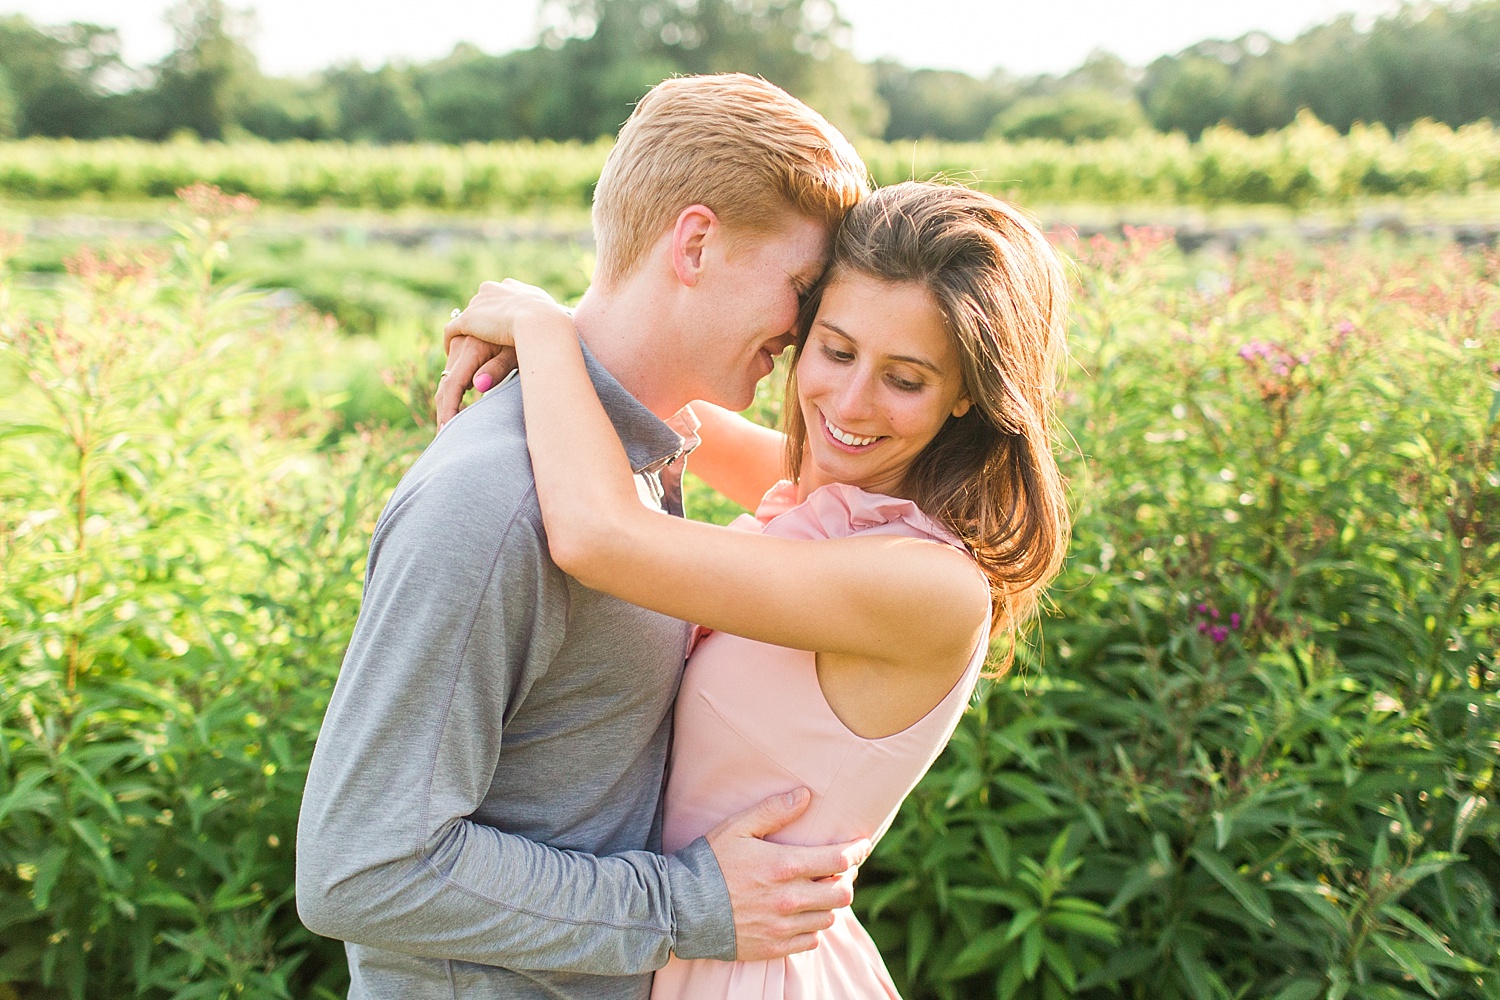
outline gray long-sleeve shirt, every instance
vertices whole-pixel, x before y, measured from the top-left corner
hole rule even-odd
[[[673,702],[682,672],[686,625],[580,586],[549,559],[525,440],[519,383],[512,379],[456,418],[405,475],[375,527],[359,619],[325,718],[308,777],[298,831],[297,904],[310,929],[348,942],[352,998],[641,998],[649,993],[650,976],[669,956],[732,959],[735,939],[727,890],[711,851],[702,839],[675,855],[659,855],[659,809]],[[679,473],[666,464],[681,448],[681,438],[634,399],[590,356],[590,373],[649,497],[681,515]]]

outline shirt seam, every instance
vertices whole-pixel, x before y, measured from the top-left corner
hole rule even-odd
[[[451,709],[478,618],[483,595],[490,590],[505,544],[516,525],[522,519],[528,501],[536,496],[534,481],[517,503],[495,547],[491,565],[480,598],[474,602],[459,652],[442,713],[442,721],[428,758],[427,777],[423,793],[423,812],[419,835],[425,839],[416,845],[415,855],[425,863],[432,848],[431,804],[432,792],[436,777],[436,762],[451,716]],[[502,729],[501,738],[502,746],[504,738]]]
[[[417,860],[441,882],[469,896],[500,907],[511,912],[572,926],[587,927],[600,927],[623,931],[642,930],[653,931],[670,937],[670,928],[643,922],[627,923],[594,919],[580,919],[519,906],[511,902],[490,896],[448,876],[432,863],[429,856],[424,854]]]

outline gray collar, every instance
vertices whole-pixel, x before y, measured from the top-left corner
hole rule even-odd
[[[624,446],[634,472],[639,473],[660,471],[683,451],[683,441],[677,433],[629,393],[594,356],[587,346],[580,342],[589,375],[602,404]]]

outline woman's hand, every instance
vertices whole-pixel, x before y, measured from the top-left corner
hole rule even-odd
[[[484,282],[467,307],[444,327],[444,347],[447,357],[435,396],[436,417],[440,429],[462,409],[464,395],[471,386],[482,394],[516,368],[515,337],[518,329],[542,329],[550,322],[557,326],[560,319],[571,328],[571,320],[566,311],[542,289],[511,279],[500,282]]]
[[[517,327],[531,327],[538,320],[570,316],[545,290],[513,279],[506,279],[500,282],[484,281],[466,308],[445,325],[444,346],[446,352],[452,339],[458,336],[470,336],[499,347],[514,347]]]

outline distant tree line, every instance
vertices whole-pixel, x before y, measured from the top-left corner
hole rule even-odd
[[[764,76],[810,102],[848,132],[883,139],[1104,138],[1147,128],[1196,136],[1220,122],[1254,135],[1284,127],[1304,108],[1341,131],[1360,121],[1399,129],[1425,117],[1455,126],[1485,118],[1500,121],[1500,0],[1448,4],[1412,3],[1368,24],[1346,15],[1284,43],[1258,32],[1228,41],[1206,41],[1137,69],[1102,51],[1068,74],[1018,78],[999,70],[983,79],[956,71],[913,69],[889,61],[861,64],[848,50],[849,27],[832,0],[701,0],[541,0],[542,39],[534,48],[494,55],[465,42],[441,60],[421,64],[391,63],[372,69],[350,62],[304,78],[265,77],[246,42],[253,15],[218,0],[182,0],[167,13],[175,34],[174,48],[160,63],[141,69],[124,64],[116,30],[88,23],[41,27],[20,16],[0,17],[0,136],[106,137],[119,134],[159,140],[187,130],[204,138],[331,139],[372,143],[590,139],[613,133],[645,89],[671,74],[740,70]]]

